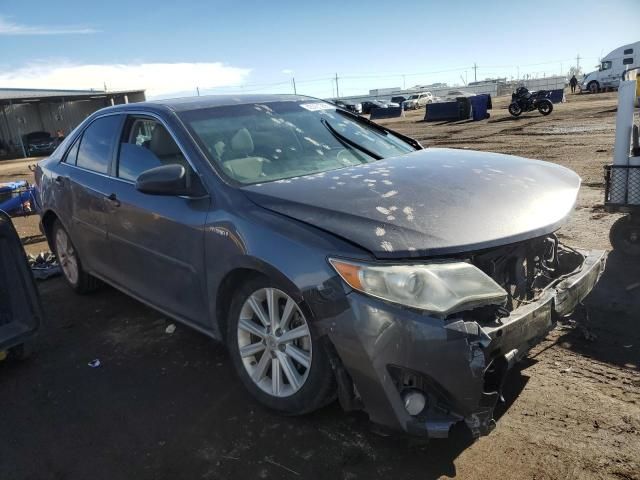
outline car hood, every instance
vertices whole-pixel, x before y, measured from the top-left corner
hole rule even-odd
[[[430,148],[401,156],[353,167],[312,175],[243,187],[243,191],[258,205],[332,233],[366,249],[379,258],[397,258],[456,254],[515,242],[554,232],[563,224],[575,204],[581,180],[573,171],[554,164],[507,155],[462,150]]]

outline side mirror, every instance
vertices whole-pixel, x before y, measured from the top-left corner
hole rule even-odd
[[[186,169],[181,165],[177,164],[170,164],[149,169],[141,173],[136,180],[136,189],[143,193],[155,195],[170,195],[174,196],[185,195],[189,195],[190,191],[187,185]]]

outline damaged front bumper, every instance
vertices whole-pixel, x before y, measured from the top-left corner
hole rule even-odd
[[[327,332],[355,388],[356,395],[373,422],[390,428],[433,438],[445,438],[454,424],[464,421],[475,437],[488,434],[494,425],[493,410],[499,398],[505,373],[553,328],[556,317],[570,314],[592,289],[604,270],[606,255],[603,251],[579,252],[585,256],[581,266],[549,287],[535,300],[511,311],[509,315],[489,324],[481,324],[465,312],[445,320],[378,300],[356,292],[347,295],[351,308],[326,323]],[[411,416],[406,406],[409,392],[417,392],[425,398],[425,407]]]

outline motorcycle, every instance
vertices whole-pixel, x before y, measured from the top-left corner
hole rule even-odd
[[[519,87],[512,95],[512,101],[508,108],[510,114],[515,117],[518,117],[521,113],[533,111],[537,109],[543,116],[549,115],[553,110],[553,104],[550,99],[550,92],[543,90],[531,92],[525,87]]]

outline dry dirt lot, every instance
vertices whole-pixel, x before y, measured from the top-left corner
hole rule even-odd
[[[0,362],[0,479],[241,478],[424,479],[453,477],[463,479],[578,479],[595,478],[640,479],[640,287],[628,289],[640,280],[640,266],[613,253],[601,282],[580,311],[561,325],[510,375],[496,428],[491,434],[471,444],[462,434],[448,441],[425,442],[401,437],[382,437],[372,432],[364,414],[344,415],[336,405],[302,418],[281,418],[254,403],[235,378],[223,347],[182,326],[172,336],[164,332],[170,321],[154,311],[106,286],[92,296],[76,297],[58,277],[39,284],[48,319],[36,356],[27,363]],[[545,119],[534,112],[512,120],[504,109],[506,99],[497,99],[490,119],[479,122],[422,123],[423,111],[411,112],[405,118],[384,121],[389,125],[422,141],[423,145],[486,150],[549,160],[577,170],[584,182],[573,220],[559,232],[562,240],[574,246],[609,248],[608,231],[616,216],[603,213],[602,166],[612,159],[616,94],[572,96]],[[15,221],[29,251],[45,249],[33,217]],[[27,163],[0,164],[0,181],[28,177]],[[88,368],[87,361],[100,358],[101,368]]]

